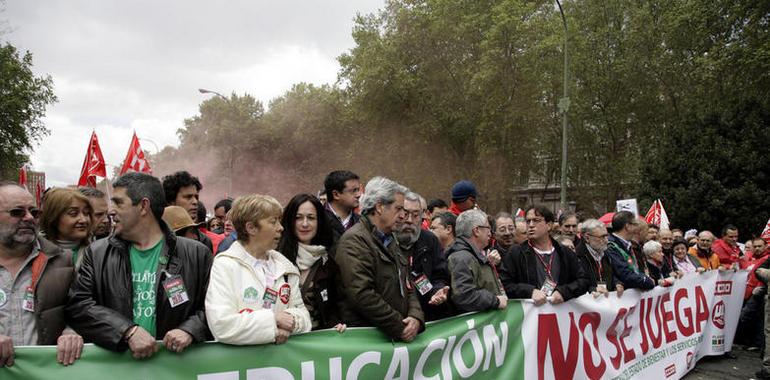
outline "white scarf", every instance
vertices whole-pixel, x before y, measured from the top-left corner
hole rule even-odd
[[[302,243],[298,243],[297,260],[297,266],[300,271],[305,271],[312,267],[319,259],[322,259],[324,264],[328,258],[328,254],[325,247],[321,245],[306,245]]]

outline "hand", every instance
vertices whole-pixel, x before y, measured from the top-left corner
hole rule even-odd
[[[65,366],[73,364],[76,360],[80,358],[84,344],[82,337],[74,332],[70,334],[62,334],[57,340],[57,361]]]
[[[193,339],[191,335],[185,331],[178,329],[174,329],[167,332],[164,337],[163,342],[166,348],[170,351],[180,353],[183,351],[192,343]]]
[[[684,275],[684,273],[680,270],[675,271],[674,273],[676,277],[677,278],[681,279]]]
[[[698,267],[696,270],[697,273],[701,273],[705,272],[705,268],[701,267]]]
[[[507,300],[508,300],[507,296],[504,296],[500,295],[496,297],[499,299],[498,309],[505,309],[507,306]]]
[[[7,366],[9,367],[13,365],[14,361],[14,351],[12,339],[8,336],[0,335],[0,367]]]
[[[559,304],[565,302],[562,295],[561,295],[559,291],[555,290],[552,294],[551,304]]]
[[[402,322],[405,326],[401,336],[401,339],[405,342],[411,342],[416,336],[419,330],[420,322],[416,319],[412,317],[408,317],[404,319],[403,318]]]
[[[448,292],[450,288],[448,286],[444,286],[446,287],[440,289],[434,293],[429,302],[430,305],[438,305],[442,304],[447,301],[447,298]]]
[[[334,328],[338,333],[342,333],[345,332],[346,328],[346,324],[342,323],[337,323]]]
[[[500,253],[496,250],[492,250],[492,251],[488,253],[487,258],[492,265],[496,266],[500,263],[501,259]]]
[[[624,290],[624,286],[621,284],[617,284],[616,287],[617,297],[620,298],[622,297]]]
[[[547,300],[547,298],[546,293],[539,289],[534,289],[532,293],[532,299],[534,302],[536,306],[538,306],[543,305]]]
[[[294,316],[289,313],[285,311],[275,313],[276,324],[278,328],[286,330],[290,332],[294,330],[295,324]]]
[[[151,357],[159,348],[154,337],[149,334],[146,330],[139,326],[135,326],[136,330],[128,341],[129,348],[133,354],[134,359],[142,359]]]
[[[276,332],[275,344],[282,344],[286,342],[291,334],[291,332],[287,330],[283,329],[279,327]]]

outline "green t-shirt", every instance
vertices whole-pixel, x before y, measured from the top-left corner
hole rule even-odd
[[[155,246],[147,250],[139,250],[132,245],[130,249],[130,259],[132,274],[133,296],[133,321],[147,331],[154,337],[156,333],[156,274],[164,240],[162,238]]]

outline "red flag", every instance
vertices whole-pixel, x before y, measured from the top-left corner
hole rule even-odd
[[[19,179],[18,184],[21,186],[26,188],[27,186],[28,181],[27,176],[27,169],[26,164],[19,169]]]
[[[96,176],[106,177],[106,171],[105,162],[95,132],[92,133],[82,168],[80,178],[78,182],[78,186],[85,186],[96,187]]]
[[[517,212],[516,210],[514,217],[525,217],[525,213],[523,209],[519,208],[517,208]]]
[[[38,182],[36,185],[36,190],[35,194],[36,204],[38,208],[42,208],[42,196],[43,190],[41,184]]]
[[[122,175],[129,171],[133,171],[138,172],[152,174],[151,169],[148,162],[145,157],[144,152],[141,147],[135,132],[134,134],[129,149],[119,174]]]
[[[650,209],[645,217],[645,221],[649,224],[654,224],[658,226],[662,229],[669,229],[669,220],[665,210],[660,199],[656,199],[653,203]]]

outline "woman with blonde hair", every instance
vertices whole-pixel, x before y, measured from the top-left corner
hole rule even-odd
[[[299,287],[300,274],[298,269],[280,253],[275,250],[283,230],[281,223],[282,209],[277,200],[270,196],[254,194],[237,198],[230,211],[232,223],[237,233],[237,240],[225,251],[216,256],[212,267],[206,299],[206,316],[211,332],[219,342],[237,345],[249,345],[271,343],[282,344],[292,334],[310,331],[311,325],[310,316],[303,302]]]
[[[92,222],[92,210],[88,198],[75,189],[67,188],[53,188],[46,193],[43,202],[44,206],[40,222],[40,228],[46,238],[64,250],[70,250],[76,269],[79,268],[85,250],[89,244]]]

